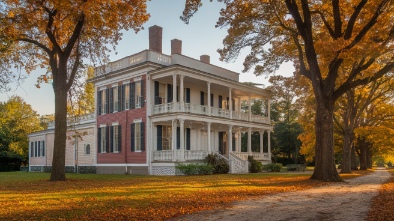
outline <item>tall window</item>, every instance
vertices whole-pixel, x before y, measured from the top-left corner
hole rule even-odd
[[[135,102],[136,100],[135,107],[137,107],[135,108],[142,107],[142,98],[141,94],[142,96],[141,91],[142,93],[141,88],[141,81],[137,81],[139,82],[135,82]]]
[[[45,141],[41,141],[41,146],[40,150],[41,152],[41,156],[45,156]]]
[[[141,151],[141,137],[142,139],[141,134],[141,123],[137,123],[136,125],[135,123],[135,151]]]
[[[172,127],[167,125],[163,125],[162,128],[162,150],[171,150],[172,148]]]
[[[101,140],[100,145],[100,151],[101,153],[105,153],[106,151],[106,145],[107,141],[106,136],[106,132],[107,128],[105,127],[100,128],[101,131],[100,136],[101,139],[99,140]]]
[[[113,142],[113,152],[119,152],[119,127],[117,126],[113,126],[113,138],[112,136]]]
[[[130,86],[129,84],[125,84],[123,85],[124,89],[124,93],[125,93],[123,97],[124,97],[124,106],[126,110],[130,109],[129,96],[130,98]]]
[[[106,113],[106,90],[102,90],[101,93],[102,93],[101,96],[101,113],[104,114]]]
[[[119,111],[118,108],[118,87],[114,87],[112,88],[113,92],[113,111],[115,112]]]

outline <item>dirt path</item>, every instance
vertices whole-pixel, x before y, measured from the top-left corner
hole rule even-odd
[[[225,210],[217,211],[206,211],[199,213],[179,217],[174,220],[202,220],[253,221],[261,220],[266,221],[277,221],[300,220],[304,221],[329,220],[353,220],[358,221],[365,220],[370,207],[371,199],[378,194],[379,187],[390,177],[390,173],[384,170],[379,170],[369,175],[351,179],[343,183],[337,183],[326,186],[295,192],[270,195],[257,200],[242,201],[235,203],[232,207]]]

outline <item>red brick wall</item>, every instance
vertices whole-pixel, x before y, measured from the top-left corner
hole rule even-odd
[[[144,107],[130,110],[126,110],[119,112],[106,114],[97,116],[97,127],[99,128],[101,124],[106,124],[107,126],[111,126],[113,122],[118,122],[121,127],[121,136],[122,142],[121,151],[118,153],[97,153],[97,164],[108,164],[127,163],[131,164],[136,163],[146,163],[147,155],[146,157],[147,141],[146,143],[147,137],[146,112],[146,106],[148,102],[144,103]],[[141,152],[131,152],[131,146],[130,125],[137,119],[141,119],[145,125],[144,130],[144,136],[145,150]],[[146,101],[146,80],[145,82],[145,89],[143,92],[144,98]],[[145,76],[142,76],[142,79],[145,80]]]

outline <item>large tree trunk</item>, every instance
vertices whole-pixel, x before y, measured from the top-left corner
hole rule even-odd
[[[355,151],[355,146],[356,145],[352,144],[351,153],[351,170],[358,170],[357,159],[357,157]]]
[[[373,165],[372,158],[372,148],[373,144],[369,143],[367,143],[366,146],[366,162],[367,168],[372,169],[372,163]]]
[[[366,152],[366,142],[364,137],[359,139],[360,157],[359,155],[360,159],[360,170],[367,170],[367,166],[366,157],[367,153]]]
[[[352,132],[350,128],[346,128],[344,132],[344,137],[342,154],[341,173],[351,173],[351,134]]]
[[[315,96],[316,102],[316,111],[315,128],[316,136],[315,159],[315,168],[313,173],[311,179],[315,179],[328,182],[336,182],[343,181],[339,175],[336,169],[335,163],[334,144],[333,127],[333,109],[334,103],[327,100],[318,96]]]
[[[67,90],[66,86],[67,78],[66,69],[63,70],[66,71],[61,74],[56,76],[56,78],[54,74],[54,85],[53,85],[55,96],[55,126],[54,149],[51,174],[50,179],[52,181],[62,181],[66,179],[65,174],[65,151],[66,143],[67,121]]]

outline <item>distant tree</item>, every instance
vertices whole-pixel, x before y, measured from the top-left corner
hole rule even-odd
[[[255,74],[272,74],[284,61],[293,61],[297,70],[302,75],[308,79],[312,87],[316,106],[315,113],[315,168],[311,178],[324,181],[342,181],[336,169],[335,163],[334,140],[334,127],[333,118],[335,101],[352,88],[366,84],[379,78],[393,70],[394,66],[393,46],[394,36],[394,24],[392,20],[394,12],[393,0],[327,1],[289,0],[280,1],[276,0],[257,1],[225,0],[225,9],[221,10],[217,27],[229,27],[228,34],[224,40],[224,47],[218,50],[222,60],[228,61],[236,58],[242,49],[246,48],[250,49],[250,53],[246,57],[244,63],[244,71],[254,68]],[[181,18],[186,24],[202,5],[201,0],[186,0],[185,9]]]
[[[280,122],[274,125],[274,139],[276,140],[276,144],[278,147],[278,151],[281,153],[286,154],[290,159],[292,155],[292,157],[294,161],[294,163],[298,163],[299,153],[300,148],[302,143],[301,142],[298,138],[298,136],[302,133],[302,129],[300,125],[296,122],[292,121],[294,122]]]
[[[7,102],[0,102],[0,151],[3,157],[8,156],[19,158],[25,162],[27,161],[28,155],[28,137],[27,135],[36,131],[42,130],[42,127],[40,125],[39,115],[32,109],[30,105],[25,102],[21,97],[15,96],[10,98]]]
[[[37,67],[46,68],[48,73],[39,77],[37,86],[43,82],[47,82],[52,78],[55,97],[55,127],[54,150],[51,174],[51,181],[65,180],[65,155],[67,120],[67,95],[74,82],[78,72],[83,66],[84,59],[89,59],[93,62],[107,62],[106,54],[109,50],[108,46],[117,44],[122,35],[121,30],[133,29],[138,32],[143,23],[148,20],[149,16],[146,11],[146,0],[99,0],[93,1],[81,0],[45,0],[39,1],[17,0],[3,0],[0,7],[0,27],[2,39],[6,39],[10,44],[5,49],[6,56],[1,56],[2,60],[8,67],[12,65],[25,70],[29,73]],[[5,69],[1,69],[2,73],[0,75],[9,74]]]

